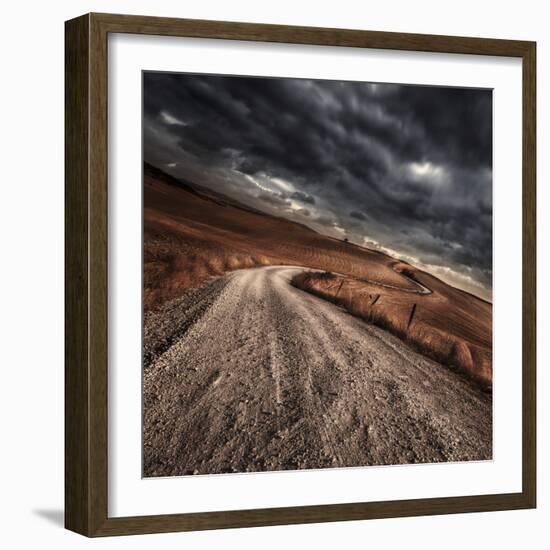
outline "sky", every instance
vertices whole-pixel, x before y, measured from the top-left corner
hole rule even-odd
[[[201,75],[145,72],[143,78],[143,116],[144,160],[175,176],[214,189],[257,209],[302,223],[319,232],[387,252],[487,300],[492,300],[492,90],[341,81]]]

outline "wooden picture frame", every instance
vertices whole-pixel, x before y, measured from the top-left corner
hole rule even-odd
[[[102,14],[88,14],[66,22],[65,175],[66,197],[65,216],[66,258],[65,455],[65,528],[89,536],[103,536],[368,519],[532,508],[536,506],[536,213],[536,79],[536,47],[535,42],[318,28]],[[109,33],[119,33],[336,46],[513,57],[521,59],[523,70],[523,329],[522,399],[523,414],[522,469],[523,489],[519,493],[327,505],[133,517],[108,517],[108,511],[107,302],[108,283],[107,246],[107,39]]]

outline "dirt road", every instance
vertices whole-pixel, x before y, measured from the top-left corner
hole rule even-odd
[[[418,354],[390,334],[353,317],[330,303],[290,286],[289,281],[302,268],[288,267],[264,267],[233,272],[168,304],[145,318],[144,345],[144,476],[155,476],[429,462],[491,459],[492,453],[492,397],[458,374]]]

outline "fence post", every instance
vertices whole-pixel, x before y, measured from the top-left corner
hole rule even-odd
[[[411,310],[408,322],[407,329],[408,330],[412,322],[413,318],[414,317],[417,305],[418,304],[414,303]]]

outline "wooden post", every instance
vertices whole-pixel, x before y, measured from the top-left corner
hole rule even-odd
[[[414,303],[411,310],[408,322],[407,329],[408,330],[412,322],[413,318],[414,317],[417,305],[418,304]]]

